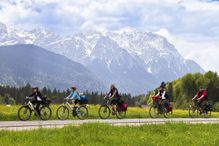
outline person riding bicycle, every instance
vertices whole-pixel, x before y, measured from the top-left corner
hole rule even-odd
[[[39,115],[40,115],[40,111],[39,108],[43,101],[43,98],[41,92],[40,92],[38,87],[34,87],[36,88],[33,88],[32,94],[27,97],[32,98],[34,99],[30,102],[34,105],[36,105],[36,111],[38,114]]]
[[[72,90],[70,94],[65,98],[68,100],[72,100],[73,102],[74,107],[73,112],[75,116],[75,112],[76,108],[75,105],[76,105],[80,102],[81,98],[79,95],[79,94],[76,89],[78,89],[74,86],[72,86],[71,89]]]
[[[206,107],[207,103],[207,95],[206,91],[203,87],[199,87],[199,90],[192,99],[193,101],[196,100],[197,100],[197,105],[202,108],[204,109]]]
[[[155,96],[159,97],[160,99],[160,100],[159,104],[162,105],[164,105],[168,110],[168,108],[170,105],[169,101],[167,99],[168,94],[167,96],[166,83],[165,82],[161,82],[161,84],[159,88],[158,87],[158,92]]]
[[[113,115],[116,109],[116,105],[119,105],[121,96],[119,94],[118,90],[113,83],[110,87],[110,90],[106,97],[109,97],[107,98],[112,99],[110,103],[112,105],[112,109],[113,111],[112,113]]]

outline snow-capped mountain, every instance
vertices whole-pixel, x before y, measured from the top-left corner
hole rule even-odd
[[[150,33],[142,32],[130,29],[124,29],[126,30],[121,30],[117,33],[113,33],[111,36],[112,39],[116,40],[119,45],[123,48],[126,48],[130,54],[137,56],[143,60],[145,69],[147,72],[152,74],[159,80],[163,79],[164,80],[172,80],[177,78],[185,74],[185,73],[196,72],[203,72],[203,71],[200,66],[191,60],[186,60],[181,56],[173,45],[168,42],[166,38],[157,35],[153,33]]]
[[[142,61],[138,58],[129,54],[128,51],[122,48],[114,41],[108,37],[101,37],[97,42],[90,55],[89,61],[87,62],[86,66],[90,69],[96,72],[97,76],[101,79],[107,84],[114,83],[119,87],[123,87],[122,88],[124,92],[141,93],[147,89],[145,88],[151,88],[153,87],[147,83],[150,82],[148,81],[153,82],[154,77],[146,72],[143,66]],[[139,88],[139,87],[143,87],[144,88]]]
[[[203,72],[203,70],[198,64],[191,60],[184,59],[178,52],[175,47],[171,44],[163,37],[151,32],[144,32],[133,29],[125,29],[117,31],[105,32],[90,31],[88,32],[73,34],[70,36],[60,36],[50,31],[42,29],[38,29],[30,31],[8,29],[4,24],[0,24],[0,45],[18,44],[22,43],[27,44],[33,44],[44,48],[50,51],[64,56],[85,66],[95,73],[104,84],[108,85],[112,83],[117,85],[119,89],[123,92],[140,93],[144,93],[148,90],[158,86],[161,81],[169,81],[177,78],[187,73],[199,72]]]

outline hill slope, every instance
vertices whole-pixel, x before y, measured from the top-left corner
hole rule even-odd
[[[105,89],[104,85],[99,81],[97,79],[93,73],[80,64],[68,59],[63,56],[55,54],[42,48],[33,45],[29,45],[19,44],[21,45],[5,46],[0,46],[0,84],[15,86],[19,86],[27,84],[25,83],[30,83],[35,86],[39,86],[41,87],[46,86],[52,88],[64,89],[68,88],[73,85],[79,86],[79,89],[85,91],[85,90],[98,91]]]

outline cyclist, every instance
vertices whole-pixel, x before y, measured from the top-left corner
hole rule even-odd
[[[73,102],[73,106],[74,106],[73,110],[73,114],[75,117],[76,114],[75,109],[76,111],[76,107],[75,104],[76,105],[80,102],[81,98],[79,95],[79,93],[75,90],[78,89],[74,86],[71,87],[71,92],[67,98],[65,99],[70,100],[74,101]]]
[[[28,97],[32,98],[33,96],[33,100],[30,102],[35,105],[36,105],[36,111],[38,114],[39,115],[40,115],[40,111],[39,108],[43,101],[43,98],[41,92],[40,92],[38,87],[34,87],[36,88],[33,88],[32,94],[28,96]]]
[[[169,102],[167,99],[168,97],[166,87],[166,83],[165,82],[161,82],[161,84],[159,88],[158,89],[158,93],[154,96],[160,97],[161,100],[160,100],[159,104],[162,105],[166,105],[164,106],[168,109],[166,110],[169,110],[170,103]]]
[[[197,105],[203,109],[205,109],[205,108],[207,104],[207,95],[206,91],[203,87],[199,87],[199,90],[196,94],[192,99],[193,100],[197,100]]]
[[[110,90],[106,97],[110,98],[111,99],[112,99],[110,104],[111,104],[113,112],[112,111],[113,116],[115,114],[116,106],[117,105],[119,105],[121,96],[119,94],[118,90],[113,83],[110,87]]]

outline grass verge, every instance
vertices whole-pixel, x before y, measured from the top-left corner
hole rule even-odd
[[[69,126],[59,129],[41,129],[29,131],[0,131],[0,145],[3,146],[51,146],[49,145],[58,146],[121,146],[185,146],[215,146],[219,145],[219,126],[216,124],[185,124],[181,123],[177,124],[167,124],[153,125],[131,126],[113,126],[102,124],[85,124],[78,126]]]

